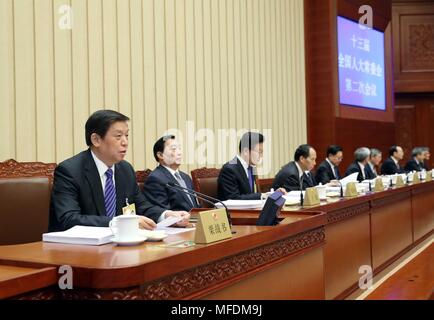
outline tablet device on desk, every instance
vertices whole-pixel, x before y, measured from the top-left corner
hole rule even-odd
[[[261,226],[272,226],[278,224],[278,216],[282,207],[285,203],[285,199],[281,196],[284,194],[280,191],[276,191],[268,197],[261,212],[257,221],[256,225]]]

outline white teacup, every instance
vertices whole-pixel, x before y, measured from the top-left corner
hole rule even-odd
[[[135,215],[121,215],[115,217],[110,221],[109,226],[118,241],[131,241],[136,240],[139,236],[139,216]]]

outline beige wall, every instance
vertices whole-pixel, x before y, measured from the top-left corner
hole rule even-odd
[[[153,168],[152,144],[168,128],[179,128],[183,134],[184,154],[190,165],[183,166],[186,171],[198,166],[217,166],[235,154],[237,138],[228,138],[229,145],[220,139],[207,146],[215,148],[214,154],[209,148],[208,159],[204,160],[196,154],[203,154],[202,128],[209,128],[208,134],[218,136],[218,129],[271,129],[272,137],[266,137],[272,155],[270,177],[291,158],[296,145],[306,141],[305,81],[304,64],[303,0],[34,0],[0,0],[0,162],[11,157],[20,161],[59,162],[84,149],[84,124],[90,113],[103,107],[117,110],[131,117],[131,135],[128,159],[138,169]],[[65,13],[58,13],[62,4],[72,5],[73,21],[72,30],[60,29],[59,22],[65,22]],[[192,132],[198,135],[195,144],[191,134],[187,138],[187,120]]]

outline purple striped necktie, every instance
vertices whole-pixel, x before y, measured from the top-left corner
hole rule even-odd
[[[115,188],[113,182],[113,172],[111,168],[109,168],[105,173],[105,174],[107,178],[105,184],[105,189],[104,198],[105,202],[106,214],[109,217],[113,217],[115,216],[116,208],[116,193]]]

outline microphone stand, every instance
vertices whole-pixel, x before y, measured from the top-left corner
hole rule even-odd
[[[214,206],[215,208],[215,203],[220,203],[225,209],[229,224],[230,229],[232,226],[232,222],[231,218],[230,213],[226,205],[220,200],[194,190],[193,189],[185,188],[175,183],[170,182],[164,185],[170,188],[174,188],[180,190],[190,195],[198,198]],[[236,231],[231,231],[233,235],[234,233],[235,235]]]

